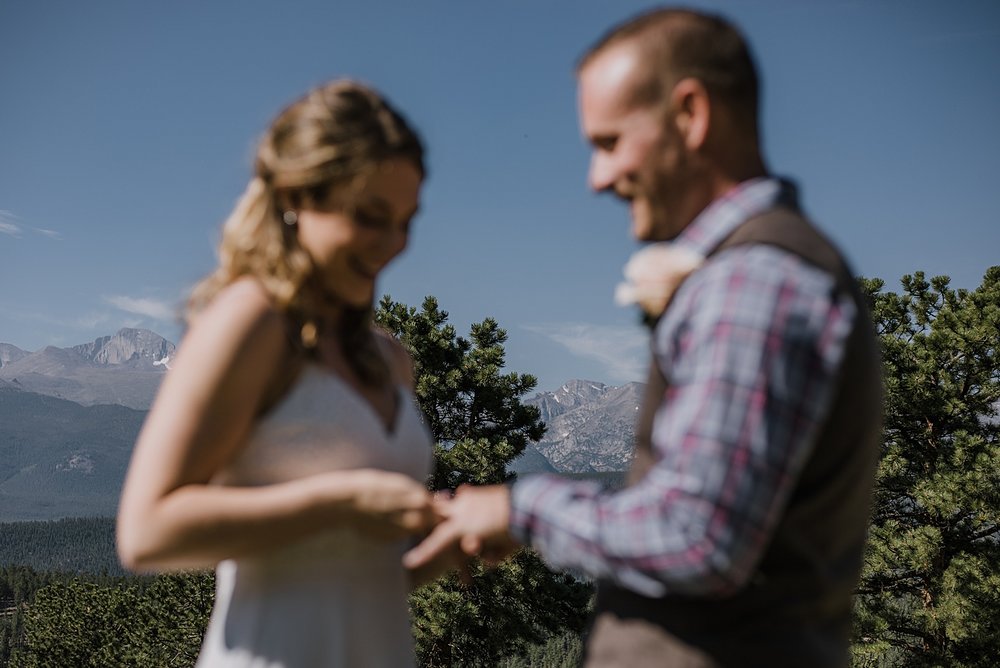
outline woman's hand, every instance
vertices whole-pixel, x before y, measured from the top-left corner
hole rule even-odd
[[[374,469],[362,469],[352,472],[355,478],[352,512],[352,525],[362,534],[385,539],[391,539],[428,533],[440,520],[435,510],[432,496],[423,484],[404,474]]]

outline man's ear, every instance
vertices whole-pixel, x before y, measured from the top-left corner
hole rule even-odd
[[[678,82],[673,89],[671,95],[671,108],[675,111],[673,121],[688,150],[697,151],[703,147],[707,139],[711,115],[711,105],[707,91],[702,83],[696,79],[686,78]]]

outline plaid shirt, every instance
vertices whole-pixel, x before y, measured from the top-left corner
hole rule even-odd
[[[856,312],[850,297],[837,297],[832,277],[784,250],[764,244],[734,246],[716,254],[684,281],[652,335],[653,356],[668,382],[668,390],[653,419],[652,442],[656,463],[640,481],[624,490],[610,491],[591,481],[572,481],[552,475],[527,476],[511,486],[511,533],[520,541],[535,548],[550,565],[613,581],[646,596],[726,594],[740,587],[751,577],[817,437],[818,430],[830,406],[843,352]],[[786,181],[764,178],[749,181],[713,203],[674,241],[706,256],[741,223],[779,203],[797,207],[796,187]]]

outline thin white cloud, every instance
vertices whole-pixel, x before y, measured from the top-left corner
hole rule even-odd
[[[130,313],[162,321],[171,321],[176,319],[177,312],[173,304],[160,300],[145,298],[134,298],[126,296],[105,296],[104,300],[119,309]]]
[[[25,225],[21,222],[19,217],[9,210],[0,210],[0,232],[16,238],[21,238],[24,229],[28,229],[54,240],[63,240],[62,234],[56,231]]]
[[[526,325],[524,329],[541,335],[566,348],[571,354],[600,363],[606,370],[610,378],[620,382],[644,381],[647,361],[648,339],[640,327],[607,326],[584,323],[565,323],[563,324],[548,324]]]
[[[33,228],[36,232],[51,239],[56,240],[63,240],[63,235],[57,231],[49,230],[41,228]]]
[[[17,238],[21,238],[21,227],[17,223],[18,218],[12,212],[5,210],[0,210],[0,232]]]

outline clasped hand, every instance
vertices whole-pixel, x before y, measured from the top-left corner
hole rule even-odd
[[[454,494],[442,492],[432,495],[420,484],[401,474],[378,471],[358,472],[359,492],[355,498],[360,530],[374,537],[391,538],[407,535],[424,535],[423,540],[403,556],[403,566],[409,570],[414,584],[426,583],[449,570],[462,569],[467,577],[466,567],[470,557],[479,557],[488,563],[495,564],[515,551],[517,546],[508,533],[509,512],[509,489],[501,485],[475,487],[463,484]]]
[[[421,543],[406,553],[403,558],[403,565],[413,572],[417,572],[441,560],[479,556],[489,563],[496,563],[516,551],[517,545],[509,535],[508,528],[510,509],[508,488],[501,485],[475,487],[463,484],[454,494],[438,493],[434,499],[435,512],[442,519]]]

